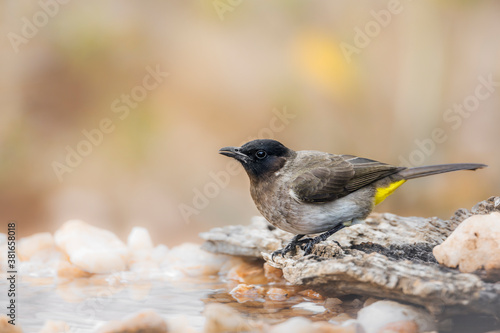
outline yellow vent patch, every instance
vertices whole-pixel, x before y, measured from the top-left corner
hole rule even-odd
[[[403,184],[406,180],[401,180],[390,184],[389,186],[380,188],[377,188],[376,191],[374,199],[374,204],[377,205],[384,201],[387,197],[393,193],[397,188]]]

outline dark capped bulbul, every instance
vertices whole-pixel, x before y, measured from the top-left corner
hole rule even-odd
[[[350,155],[338,155],[316,151],[295,151],[286,147],[278,141],[268,139],[252,140],[240,147],[225,147],[220,149],[219,153],[233,158],[240,162],[249,176],[251,195],[260,213],[274,226],[296,235],[285,248],[275,251],[272,256],[285,254],[296,249],[297,244],[305,251],[304,255],[310,254],[315,244],[325,240],[336,232],[346,227],[363,222],[373,209],[405,182],[410,179],[459,170],[476,170],[487,166],[483,164],[463,163],[424,166],[411,168],[394,166],[369,159]],[[311,234],[321,234],[313,238],[302,238]]]

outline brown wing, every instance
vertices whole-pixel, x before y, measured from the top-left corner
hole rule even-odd
[[[298,199],[307,202],[328,202],[340,198],[361,188],[375,181],[390,175],[406,168],[398,167],[368,159],[349,155],[334,155],[326,154],[324,155],[315,155],[305,161],[304,171],[293,180],[291,188]]]

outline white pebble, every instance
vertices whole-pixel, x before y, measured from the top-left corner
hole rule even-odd
[[[134,227],[131,231],[129,235],[127,240],[127,244],[130,250],[153,250],[153,244],[148,230],[142,227]]]
[[[358,314],[358,322],[364,329],[365,333],[376,333],[380,331],[389,324],[400,322],[405,322],[409,325],[411,321],[418,326],[419,332],[426,332],[436,330],[433,318],[428,312],[422,309],[392,301],[378,301],[360,310]]]
[[[101,274],[126,270],[129,253],[128,249],[124,243],[115,235],[109,231],[92,226],[82,221],[76,220],[72,220],[67,222],[55,233],[54,238],[57,245],[62,250],[69,256],[70,262],[79,268],[87,272]]]

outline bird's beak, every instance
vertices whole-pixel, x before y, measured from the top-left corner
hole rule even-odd
[[[221,154],[230,157],[235,158],[235,159],[243,162],[244,161],[248,158],[248,156],[240,152],[240,148],[238,147],[224,147],[219,150],[220,155]]]

